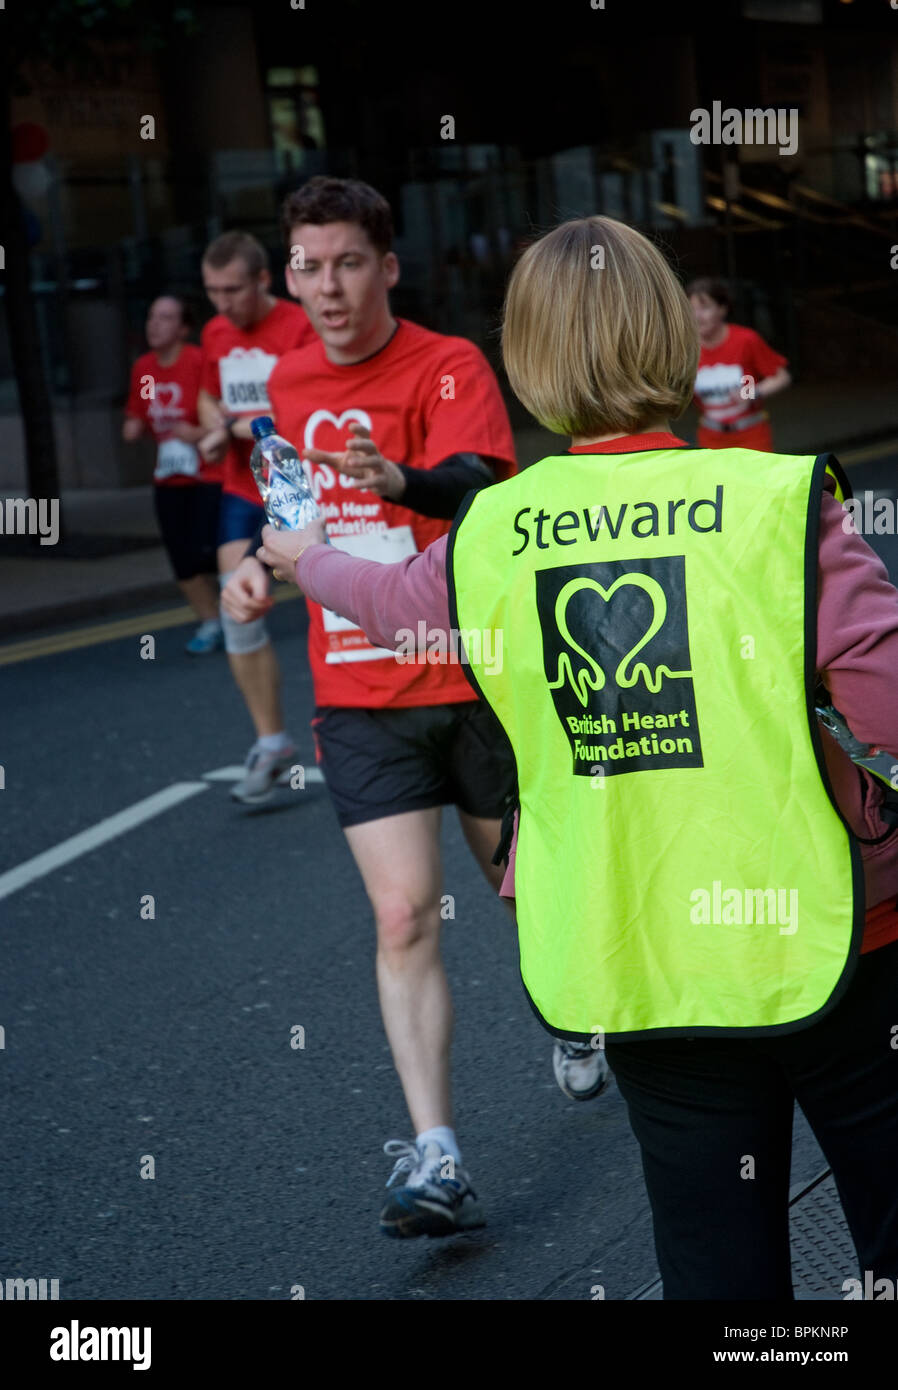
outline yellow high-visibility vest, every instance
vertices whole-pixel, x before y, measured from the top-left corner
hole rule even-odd
[[[447,548],[450,611],[466,652],[468,677],[505,727],[517,760],[520,803],[515,882],[522,978],[532,1006],[552,1033],[573,1038],[785,1033],[810,1024],[841,997],[853,973],[864,926],[864,887],[859,847],[830,793],[814,711],[818,521],[827,458],[667,447],[634,453],[576,454],[545,458],[508,481],[469,495],[456,519]]]

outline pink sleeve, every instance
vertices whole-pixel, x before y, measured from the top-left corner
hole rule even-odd
[[[374,645],[393,649],[401,644],[400,629],[416,630],[419,621],[448,632],[450,625],[445,561],[448,536],[443,535],[420,553],[390,565],[351,557],[331,546],[315,545],[304,550],[296,565],[296,581],[309,598],[355,622]]]
[[[831,694],[832,701],[859,740],[898,755],[898,592],[891,584],[883,563],[852,526],[849,515],[827,491],[821,505],[818,582],[818,637],[817,666]]]

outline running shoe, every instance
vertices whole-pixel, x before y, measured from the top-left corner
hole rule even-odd
[[[422,1236],[441,1237],[485,1226],[485,1218],[466,1172],[441,1151],[441,1146],[433,1139],[420,1147],[414,1142],[391,1140],[384,1145],[384,1153],[397,1159],[387,1185],[388,1189],[404,1178],[405,1182],[392,1193],[380,1215],[380,1227],[384,1234],[398,1239]]]
[[[231,789],[231,796],[242,803],[252,805],[267,801],[271,796],[278,779],[294,765],[298,751],[292,744],[285,749],[274,752],[262,750],[256,744],[251,748],[245,764],[245,776]]]
[[[216,620],[208,620],[201,623],[185,648],[186,652],[193,654],[206,654],[221,649],[223,645],[223,634],[220,622]]]
[[[583,1101],[592,1099],[600,1095],[610,1084],[610,1069],[603,1050],[593,1048],[590,1043],[582,1043],[560,1039],[554,1043],[553,1064],[555,1078],[561,1090],[569,1099]]]

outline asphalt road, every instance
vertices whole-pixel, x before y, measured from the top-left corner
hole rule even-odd
[[[380,1151],[385,1139],[412,1137],[377,1009],[370,910],[322,784],[279,790],[271,807],[248,812],[209,773],[243,761],[251,732],[221,655],[195,660],[182,653],[189,627],[157,631],[155,660],[141,660],[139,634],[5,667],[1,674],[5,720],[2,874],[174,784],[188,784],[188,797],[0,898],[0,1073],[2,1077],[0,1277],[58,1278],[61,1299],[290,1299],[300,1285],[306,1299],[589,1299],[599,1283],[606,1299],[626,1299],[657,1274],[637,1146],[616,1087],[589,1105],[567,1102],[551,1076],[551,1041],[534,1020],[520,990],[514,930],[468,855],[453,810],[444,813],[445,891],[455,896],[455,919],[446,923],[443,945],[456,1008],[454,1072],[458,1137],[489,1222],[485,1231],[441,1241],[388,1241],[377,1232],[377,1216],[392,1163]],[[280,604],[271,619],[284,674],[289,723],[311,768],[311,687],[305,656],[303,604]],[[808,1180],[825,1165],[799,1114],[792,1182]],[[852,468],[853,485],[894,488],[898,456]],[[895,537],[872,537],[897,578]],[[154,918],[140,916],[146,894],[154,896]],[[304,1029],[304,1048],[290,1046],[296,1024]]]

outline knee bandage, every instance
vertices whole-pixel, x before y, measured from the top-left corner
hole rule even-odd
[[[264,617],[244,623],[235,621],[220,605],[220,615],[225,649],[228,654],[247,654],[260,649],[269,643],[270,639]],[[233,572],[226,572],[219,575],[220,588],[223,589],[231,577]]]

